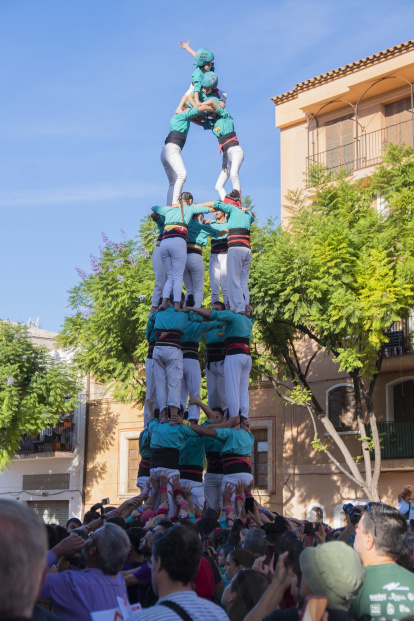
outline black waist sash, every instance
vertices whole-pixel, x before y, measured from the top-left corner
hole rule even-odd
[[[198,353],[199,343],[197,342],[181,342],[181,347],[183,351],[183,358],[190,359],[198,360]]]
[[[199,466],[193,465],[180,465],[179,468],[180,474],[180,478],[198,482],[202,482],[202,478],[203,468]]]
[[[179,450],[171,448],[164,447],[162,448],[151,448],[150,469],[154,468],[161,467],[173,470],[178,470],[179,466]]]
[[[181,349],[181,344],[180,344],[182,333],[178,331],[156,330],[156,334],[157,340],[154,346],[166,346],[175,347]]]
[[[185,223],[179,222],[174,222],[166,225],[164,231],[161,242],[164,240],[177,237],[187,240],[188,227]]]
[[[216,474],[222,474],[224,473],[222,460],[220,452],[206,452],[207,464],[207,473]]]
[[[150,460],[145,458],[141,458],[138,471],[138,477],[149,476],[150,476]]]
[[[206,343],[206,359],[207,363],[218,362],[225,360],[225,345],[223,341],[218,342]]]
[[[243,228],[233,228],[229,229],[228,238],[228,248],[233,247],[246,247],[250,249],[251,245],[250,244],[250,230]]]
[[[229,454],[221,454],[222,459],[223,467],[224,474],[245,473],[251,473],[251,460],[250,456],[245,455]]]
[[[186,136],[181,132],[174,130],[170,131],[170,132],[165,140],[165,144],[172,143],[178,145],[181,149],[184,147],[186,140]]]
[[[222,168],[224,170],[226,170],[228,162],[228,157],[227,153],[228,149],[234,146],[238,146],[239,142],[234,131],[226,134],[222,136],[218,136],[218,140],[220,145],[219,151],[223,151]]]
[[[228,249],[227,237],[222,237],[220,238],[211,240],[211,254],[220,254],[227,253]]]
[[[250,339],[241,337],[230,337],[226,339],[225,344],[226,356],[238,354],[244,354],[250,356]]]
[[[152,342],[148,344],[147,358],[150,359],[152,359],[153,355],[153,351],[155,344],[156,343]]]

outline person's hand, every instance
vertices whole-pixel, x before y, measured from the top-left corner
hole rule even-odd
[[[325,543],[326,539],[326,533],[322,523],[319,523],[319,526],[317,531],[315,531],[315,538],[317,542],[317,544],[321,544]]]
[[[159,509],[164,509],[168,510],[169,508],[169,504],[168,500],[160,504]],[[165,514],[160,514],[158,517],[162,519],[164,516],[165,518]]]
[[[168,482],[168,473],[165,471],[161,471],[160,474],[159,479],[161,487],[162,486],[167,486]]]
[[[252,518],[252,519],[259,527],[262,526],[262,523],[258,509],[257,503],[255,501],[254,507],[254,511],[248,511],[249,516]]]
[[[150,487],[151,487],[153,492],[157,491],[157,490],[159,486],[159,482],[155,477],[151,476],[149,478]]]
[[[294,575],[293,567],[289,564],[286,564],[286,562],[289,552],[287,551],[279,556],[277,565],[274,574],[273,578],[272,583],[277,584],[283,592],[289,587],[293,579]]]
[[[271,558],[269,564],[265,563],[266,555],[264,555],[255,559],[252,569],[263,575],[267,578],[269,582],[272,580],[274,574],[273,565],[274,557],[274,553]]]
[[[178,475],[174,475],[169,478],[169,482],[172,488],[172,490],[175,490],[180,489],[180,476]]]
[[[189,39],[186,43],[184,39],[181,39],[179,43],[179,47],[188,51],[189,47]]]
[[[195,512],[194,515],[199,516],[203,516],[203,510],[199,506],[195,504],[194,507]]]
[[[157,516],[155,516],[151,518],[145,523],[144,529],[147,530],[151,529],[152,528],[156,525],[158,524]]]
[[[244,487],[244,493],[246,496],[250,496],[252,493],[252,487],[253,483],[252,481],[249,485],[245,486]]]
[[[62,556],[72,556],[78,552],[83,548],[85,544],[85,540],[79,535],[72,533],[70,536],[64,539],[51,549],[58,558]]]
[[[189,401],[189,405],[200,405],[201,403],[201,401],[198,396],[190,396]]]
[[[245,489],[245,484],[243,480],[241,479],[239,480],[238,480],[235,486],[235,495],[238,496],[243,496]]]
[[[227,502],[229,502],[224,500],[226,499],[231,499],[231,497],[234,491],[235,486],[234,485],[234,484],[226,482],[222,491],[222,495],[223,501]]]
[[[211,224],[212,220],[213,219],[207,219],[206,221],[205,219],[205,224],[207,224],[207,225]]]

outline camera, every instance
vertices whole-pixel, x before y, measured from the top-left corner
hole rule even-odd
[[[361,517],[361,513],[360,509],[356,508],[351,504],[353,503],[348,503],[343,505],[343,511],[348,515],[349,515],[351,523],[354,524],[358,523]]]
[[[304,524],[304,535],[309,536],[314,536],[317,531],[318,531],[319,525],[318,523],[317,523],[308,522]]]

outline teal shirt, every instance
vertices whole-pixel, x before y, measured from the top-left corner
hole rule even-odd
[[[180,466],[187,466],[192,465],[200,467],[204,469],[205,461],[205,449],[203,439],[201,436],[197,436],[197,438],[189,437],[186,440],[184,446],[180,452],[179,463]]]
[[[205,453],[215,452],[216,453],[220,453],[222,449],[223,445],[221,441],[219,439],[207,436],[204,436],[204,443]],[[204,422],[202,426],[207,426],[214,423],[212,423],[208,420]]]
[[[206,333],[206,345],[213,343],[223,342],[224,344],[224,340],[225,326],[220,322],[215,321],[211,322],[216,326],[211,330]]]
[[[183,207],[182,212],[180,207],[168,207],[155,206],[153,209],[154,212],[164,216],[165,220],[164,226],[167,226],[169,224],[179,223],[183,222],[183,215],[184,217],[184,223],[188,225],[192,219],[193,215],[201,213],[209,213],[209,207],[204,207],[192,205],[188,205],[184,204]]]
[[[217,199],[214,203],[213,208],[222,211],[227,214],[227,227],[229,230],[233,228],[244,228],[250,230],[251,225],[255,219],[253,215],[250,211],[245,212],[240,209],[234,205],[225,203]]]
[[[210,225],[211,227],[219,232],[223,230],[228,229],[228,221],[226,218],[226,221],[222,223],[220,223],[216,221],[212,221]],[[221,237],[220,239],[226,239],[227,237],[227,233],[226,235]]]
[[[201,89],[199,93],[199,101],[202,103],[209,100],[215,100],[219,105],[222,100],[218,93],[214,91],[211,91],[210,94],[207,94]]]
[[[191,119],[199,114],[198,107],[194,107],[184,112],[177,114],[173,116],[170,122],[170,131],[177,131],[187,136],[190,126]]]
[[[174,306],[170,306],[165,310],[154,313],[156,316],[154,325],[155,331],[176,331],[184,334],[188,327],[189,323],[193,321],[198,324],[199,320],[197,315],[191,311],[187,313],[180,311],[178,312],[174,311]]]
[[[255,320],[251,317],[230,311],[219,311],[213,310],[210,315],[210,319],[221,321],[225,323],[224,332],[224,339],[235,337],[250,338],[254,321]]]
[[[149,459],[151,454],[150,447],[150,433],[149,429],[145,429],[140,433],[139,438],[139,451],[141,458]]]
[[[215,229],[211,226],[203,223],[201,223],[196,220],[191,220],[188,227],[188,234],[187,239],[189,244],[197,244],[203,247],[206,246],[208,237],[218,238],[220,231]]]
[[[221,441],[221,454],[233,454],[246,456],[250,456],[252,452],[254,442],[254,438],[252,434],[242,429],[234,429],[227,428],[223,429],[216,429],[217,439]]]
[[[180,451],[183,449],[188,437],[198,438],[198,434],[190,428],[184,425],[172,426],[168,423],[161,424],[155,419],[151,419],[148,424],[148,428],[151,433],[151,440],[150,445],[151,449],[168,448],[175,449]]]
[[[217,321],[196,323],[192,321],[193,322],[189,322],[186,330],[183,334],[181,338],[181,343],[188,342],[195,342],[199,343],[201,341],[203,334],[207,334],[211,331],[216,332],[217,328],[221,327],[222,329],[223,324]]]
[[[194,87],[194,92],[197,92],[196,91],[200,93],[202,88],[201,86],[201,82],[204,75],[204,73],[200,67],[197,67],[194,71],[192,75],[192,83]],[[211,71],[215,72],[214,71],[214,62],[212,65]]]
[[[160,215],[159,216],[155,221],[156,225],[158,229],[159,235],[162,235],[164,231],[164,227],[165,217]]]
[[[156,341],[155,321],[156,317],[158,311],[156,311],[150,315],[147,323],[146,332],[146,339],[149,344],[151,343],[155,343]]]
[[[219,108],[216,112],[216,119],[213,121],[207,121],[202,123],[204,130],[212,130],[214,135],[217,137],[222,136],[235,131],[234,124],[234,120],[232,116],[223,108]]]

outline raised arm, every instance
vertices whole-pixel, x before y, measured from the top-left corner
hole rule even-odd
[[[179,47],[186,50],[187,51],[194,57],[196,56],[196,52],[190,48],[189,43],[189,39],[186,43],[184,38],[179,43]]]
[[[200,407],[206,415],[209,421],[214,420],[215,420],[216,416],[216,412],[213,411],[209,406],[205,404],[196,396],[190,396],[189,404],[192,405],[196,405]]]
[[[212,312],[212,309],[198,308],[193,308],[185,307],[184,311],[193,311],[193,312],[198,314],[207,319],[209,319]]]

